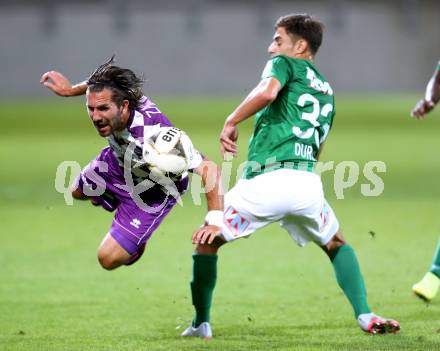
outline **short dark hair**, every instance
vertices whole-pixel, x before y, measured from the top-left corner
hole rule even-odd
[[[90,76],[87,81],[89,91],[95,92],[99,92],[106,88],[110,89],[112,92],[112,99],[119,108],[122,104],[124,100],[129,100],[129,110],[140,108],[140,100],[143,95],[142,87],[145,79],[136,76],[136,75],[132,70],[123,68],[113,65],[115,54],[108,61],[98,67]]]
[[[291,15],[283,16],[278,19],[276,23],[275,28],[281,27],[285,29],[287,33],[292,35],[296,35],[307,41],[311,52],[314,56],[316,54],[322,42],[324,26],[323,24],[314,18],[306,14],[293,14]]]

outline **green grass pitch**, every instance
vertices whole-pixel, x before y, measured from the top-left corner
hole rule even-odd
[[[4,102],[0,104],[2,132],[0,142],[0,350],[344,350],[440,350],[440,296],[428,305],[411,295],[411,287],[427,270],[440,234],[440,160],[439,155],[440,109],[423,122],[412,120],[408,112],[417,99],[413,96],[406,97],[344,98],[338,100],[336,121],[322,157],[323,161],[357,161],[362,168],[367,161],[378,160],[386,162],[387,172],[381,175],[385,185],[384,193],[377,197],[363,197],[360,184],[368,182],[362,174],[357,184],[344,192],[345,199],[337,200],[333,187],[333,172],[323,173],[327,197],[337,214],[348,242],[356,249],[366,282],[371,307],[379,314],[401,321],[402,330],[399,335],[373,336],[362,333],[355,322],[349,305],[336,283],[331,266],[323,253],[313,243],[300,250],[278,225],[271,225],[249,239],[233,243],[221,249],[212,320],[215,338],[209,342],[197,339],[181,340],[178,335],[193,316],[188,283],[191,277],[191,232],[200,225],[205,212],[204,206],[194,206],[190,193],[185,196],[182,207],[177,207],[150,240],[144,256],[136,265],[111,272],[101,270],[96,259],[96,250],[111,222],[112,215],[86,203],[65,204],[62,195],[54,190],[56,166],[64,160],[76,160],[83,166],[105,145],[89,122],[82,97],[68,100],[53,97],[45,102]],[[214,160],[220,161],[218,136],[224,118],[235,106],[237,99],[158,99],[159,107],[180,127],[189,133],[197,147]],[[246,156],[247,142],[252,126],[250,121],[240,128],[240,159],[234,162],[234,169]]]

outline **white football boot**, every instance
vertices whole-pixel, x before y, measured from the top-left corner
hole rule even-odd
[[[362,330],[368,333],[374,334],[397,333],[400,331],[400,325],[397,321],[390,319],[386,319],[376,315],[373,313],[366,313],[358,316],[357,321]]]
[[[185,337],[199,337],[205,339],[211,339],[212,337],[212,331],[209,322],[203,322],[197,327],[189,326],[186,330],[182,332],[180,336]]]

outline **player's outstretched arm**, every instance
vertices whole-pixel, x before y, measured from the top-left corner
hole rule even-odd
[[[192,171],[201,176],[202,182],[205,190],[207,202],[208,212],[205,218],[204,226],[200,228],[193,233],[192,240],[193,244],[211,244],[217,236],[221,235],[221,229],[223,221],[223,191],[220,171],[217,165],[213,162],[205,158],[199,166]]]
[[[440,60],[433,75],[428,83],[426,88],[425,97],[418,102],[413,110],[412,109],[411,115],[419,119],[424,118],[426,114],[433,110],[436,105],[440,99]]]
[[[76,96],[85,94],[87,89],[87,85],[86,81],[81,82],[77,84],[73,85],[71,83],[64,75],[59,72],[55,71],[50,71],[43,74],[40,80],[40,83],[45,86],[56,94],[65,97]]]
[[[252,116],[256,113],[275,100],[281,87],[280,82],[275,78],[272,77],[261,80],[260,82],[251,92],[239,106],[235,109],[233,113],[228,116],[224,124],[224,126],[220,135],[220,141],[221,153],[225,159],[226,152],[231,152],[235,158],[237,154],[237,143],[238,135],[237,124],[246,119]]]

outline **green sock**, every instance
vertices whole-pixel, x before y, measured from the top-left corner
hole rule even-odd
[[[195,308],[196,315],[192,323],[194,327],[198,327],[202,322],[209,322],[210,318],[210,310],[213,291],[216,283],[217,269],[217,255],[205,255],[193,254],[193,278],[191,282],[192,302]]]
[[[366,313],[370,313],[371,311],[367,303],[365,286],[364,282],[355,253],[351,246],[347,245],[343,245],[331,251],[329,255],[334,269],[337,281],[347,297],[353,308],[356,318],[361,314]]]
[[[438,277],[440,278],[440,242],[439,242],[433,259],[431,269],[430,271]]]

